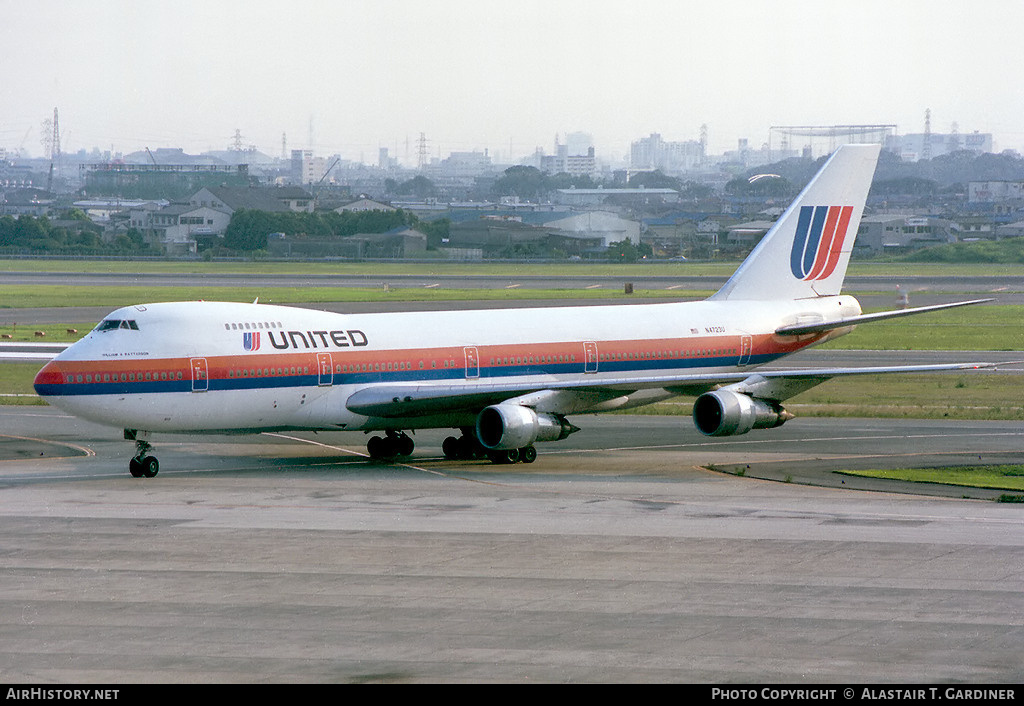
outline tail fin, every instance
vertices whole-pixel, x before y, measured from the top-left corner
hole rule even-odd
[[[880,145],[852,144],[841,146],[829,159],[726,283],[711,299],[718,300],[787,300],[839,294],[841,289],[880,150]]]

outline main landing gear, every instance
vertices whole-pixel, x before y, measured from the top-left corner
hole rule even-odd
[[[151,478],[156,476],[159,471],[159,463],[157,458],[148,454],[152,447],[147,441],[140,439],[136,439],[136,453],[129,463],[129,471],[133,477],[144,477]]]
[[[442,450],[446,458],[450,460],[469,460],[486,457],[496,464],[533,463],[538,455],[535,448],[532,444],[521,448],[505,450],[489,450],[481,445],[472,431],[463,430],[462,436],[458,437],[450,436],[445,439],[442,445]]]
[[[378,460],[390,459],[399,456],[408,456],[413,453],[415,446],[414,440],[402,431],[387,430],[385,437],[374,436],[367,442],[367,451],[371,459]]]

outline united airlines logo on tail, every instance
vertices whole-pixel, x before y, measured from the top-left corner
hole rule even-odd
[[[248,333],[243,333],[243,346],[246,351],[257,351],[260,347],[260,332],[250,332]]]
[[[791,269],[794,276],[799,280],[810,281],[827,279],[834,272],[842,251],[853,209],[851,206],[801,206],[791,257]]]

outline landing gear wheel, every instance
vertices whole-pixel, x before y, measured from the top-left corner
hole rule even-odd
[[[507,450],[502,450],[492,451],[488,453],[488,456],[493,463],[498,464],[514,464],[520,461],[520,449],[509,449]]]
[[[142,476],[149,478],[155,477],[159,471],[159,462],[154,456],[146,456],[141,462]]]
[[[404,433],[400,433],[394,438],[397,443],[397,454],[403,456],[409,456],[415,451],[415,443],[411,437]]]
[[[156,476],[159,471],[159,463],[155,456],[146,455],[152,448],[151,444],[144,440],[136,440],[136,453],[129,463],[129,470],[131,475],[136,478],[141,477],[151,478]]]
[[[373,436],[367,443],[367,451],[371,459],[384,459],[387,455],[387,443],[384,438],[377,436]]]
[[[530,445],[519,450],[520,461],[527,464],[532,463],[537,459],[537,452],[534,446]]]
[[[409,456],[415,451],[415,443],[412,438],[403,432],[388,430],[385,437],[375,436],[367,442],[367,451],[371,458],[379,460],[389,459],[398,456]]]
[[[442,450],[445,457],[450,460],[457,460],[460,456],[460,440],[454,436],[446,437],[442,445]]]
[[[470,460],[488,455],[488,452],[484,449],[473,435],[464,433],[461,437],[450,436],[445,439],[442,445],[442,450],[446,458],[450,460]]]

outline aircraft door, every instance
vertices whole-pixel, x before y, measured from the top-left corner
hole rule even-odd
[[[596,373],[598,370],[598,350],[597,343],[592,341],[584,342],[584,373]]]
[[[208,367],[206,358],[191,358],[190,364],[192,383],[192,392],[204,392],[208,390]]]
[[[331,386],[333,383],[333,362],[331,353],[317,353],[318,381],[318,386]]]
[[[480,371],[478,349],[475,347],[464,347],[465,361],[465,375],[466,379],[475,379],[480,377]]]
[[[739,366],[744,366],[749,364],[750,359],[752,352],[752,339],[750,335],[742,335],[740,341],[740,352],[737,364]]]

